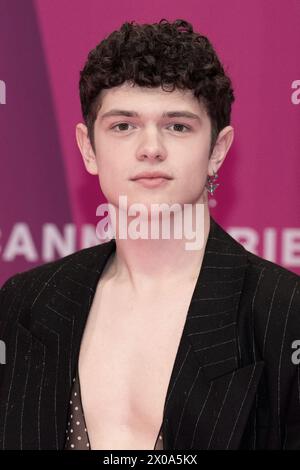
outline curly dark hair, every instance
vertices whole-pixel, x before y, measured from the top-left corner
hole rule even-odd
[[[231,105],[234,100],[234,96],[230,78],[226,75],[214,49],[207,37],[194,32],[192,24],[180,18],[171,23],[165,19],[161,19],[159,23],[139,25],[134,21],[124,23],[119,30],[113,32],[89,52],[84,68],[80,72],[80,79],[79,86],[82,114],[88,130],[88,135],[94,150],[94,123],[101,105],[101,90],[121,85],[126,81],[145,87],[156,87],[161,86],[164,91],[172,91],[176,88],[194,90],[194,95],[204,106],[211,121],[212,126],[210,155],[213,149],[219,133],[224,127],[230,124]]]

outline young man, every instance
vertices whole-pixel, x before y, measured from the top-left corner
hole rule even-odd
[[[1,368],[0,397],[0,442],[3,449],[240,449],[300,449],[300,408],[299,369],[293,347],[300,338],[300,293],[298,276],[247,251],[218,225],[209,214],[207,193],[214,191],[217,174],[233,141],[233,129],[230,125],[231,105],[234,99],[230,81],[207,38],[195,33],[189,23],[179,19],[173,23],[163,20],[150,26],[126,23],[91,51],[80,78],[80,93],[84,122],[76,126],[77,142],[88,172],[99,177],[102,191],[116,213],[115,238],[98,246],[79,251],[62,259],[14,276],[5,283],[0,294],[1,338],[7,343],[7,364]],[[128,208],[137,203],[150,211],[154,204],[189,206],[194,218],[199,204],[204,210],[200,226],[195,227],[203,234],[203,245],[197,250],[186,250],[187,235],[155,238],[120,237],[120,195],[126,196]],[[132,221],[132,214],[125,212],[126,222]]]

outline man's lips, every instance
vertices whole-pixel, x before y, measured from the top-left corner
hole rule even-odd
[[[167,184],[170,180],[170,178],[160,177],[149,177],[145,178],[138,178],[132,181],[138,183],[145,187],[150,188],[152,188],[160,186]]]
[[[132,180],[143,179],[152,179],[161,178],[168,179],[172,179],[172,177],[166,173],[162,172],[142,172],[131,178]]]

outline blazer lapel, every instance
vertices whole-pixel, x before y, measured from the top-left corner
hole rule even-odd
[[[201,268],[188,310],[186,320],[173,369],[166,397],[163,426],[164,449],[233,449],[238,448],[255,395],[264,365],[263,361],[240,368],[241,361],[237,328],[239,307],[246,270],[247,258],[247,251],[224,231],[211,217],[210,231]]]
[[[39,325],[35,324],[35,334],[41,338],[43,343],[47,345],[50,356],[49,365],[49,383],[53,383],[53,377],[55,377],[55,395],[53,392],[52,407],[51,411],[56,418],[55,422],[56,446],[60,449],[64,449],[68,409],[72,383],[78,363],[81,341],[89,312],[101,274],[110,255],[115,249],[115,241],[113,240],[108,243],[79,252],[77,258],[62,268],[55,290],[51,289],[48,294],[45,292],[36,306],[40,316],[41,309],[45,306],[45,299],[48,299],[46,315],[40,320]],[[48,400],[47,393],[44,393],[44,405]]]

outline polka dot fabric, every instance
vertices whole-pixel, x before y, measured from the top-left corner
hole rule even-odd
[[[65,450],[91,450],[89,438],[85,421],[82,404],[80,388],[79,375],[77,370],[77,375],[73,379],[73,383],[70,401],[69,406],[68,419],[66,433]],[[163,450],[163,438],[161,433],[160,433],[155,446],[155,450]]]
[[[66,434],[65,450],[90,450],[90,444],[85,421],[83,411],[81,400],[80,387],[77,372],[77,376],[73,380],[73,384],[71,396],[69,404],[69,411]]]

